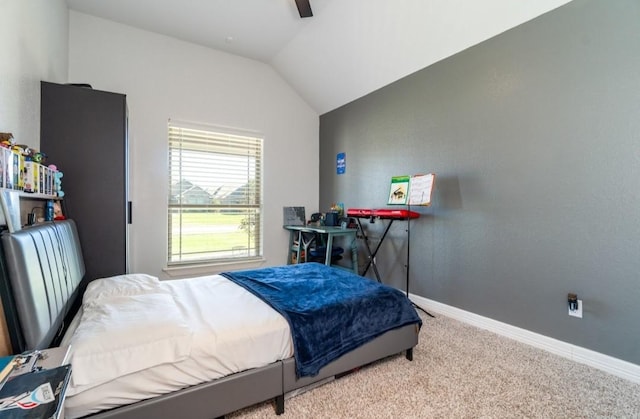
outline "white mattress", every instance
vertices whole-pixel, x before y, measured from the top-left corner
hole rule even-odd
[[[184,313],[191,332],[190,356],[176,363],[166,363],[122,376],[97,386],[69,384],[65,404],[66,418],[75,418],[167,393],[248,369],[260,367],[293,356],[293,346],[288,323],[283,317],[257,297],[219,275],[179,280],[161,281],[160,286],[172,294],[180,310]],[[74,342],[73,334],[77,330],[82,314],[82,310],[74,320],[63,340],[62,345]],[[76,370],[73,360],[73,348],[72,344],[72,376]]]

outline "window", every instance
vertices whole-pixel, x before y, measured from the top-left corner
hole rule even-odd
[[[218,129],[212,131],[207,127],[199,127],[170,120],[168,128],[169,150],[168,244],[168,265],[215,262],[241,261],[262,257],[261,231],[262,223],[262,151],[263,139],[253,135],[242,135]]]

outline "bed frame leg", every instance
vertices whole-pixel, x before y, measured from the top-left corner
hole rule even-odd
[[[410,361],[413,361],[413,348],[408,348],[406,352],[406,359]]]
[[[275,402],[276,406],[275,408],[277,416],[278,415],[280,415],[284,413],[285,409],[285,400],[284,395],[280,395],[275,398]]]

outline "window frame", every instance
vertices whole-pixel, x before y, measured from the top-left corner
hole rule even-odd
[[[241,264],[263,260],[264,250],[263,240],[264,222],[264,136],[257,132],[170,119],[167,126],[168,163],[167,222],[166,270],[199,266]],[[234,191],[245,188],[240,195],[246,202],[205,203],[193,204],[182,202],[183,181],[185,180],[183,155],[184,151],[199,155],[209,153],[223,159],[238,157],[246,160],[244,168],[247,173],[255,173],[254,177],[247,174],[246,183]],[[177,252],[172,247],[178,237],[180,247],[185,240],[183,217],[189,212],[203,212],[211,217],[215,213],[231,213],[238,211],[250,220],[245,223],[245,218],[237,225],[248,225],[245,250],[234,256],[235,249],[231,246],[223,251],[223,256],[215,256],[215,249],[196,252],[200,257],[186,256],[182,249]],[[179,167],[178,172],[182,175],[179,179],[180,200],[176,203],[174,183],[176,179],[174,171],[176,163]],[[206,178],[209,181],[218,177],[218,183],[225,180],[222,176],[223,168]],[[175,235],[173,214],[177,212],[180,221],[178,236]],[[195,163],[195,170],[204,168]],[[192,184],[197,186],[195,180]],[[210,234],[223,234],[218,232]]]

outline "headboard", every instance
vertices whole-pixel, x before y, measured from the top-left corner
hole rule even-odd
[[[45,223],[26,228],[13,233],[3,232],[1,238],[8,279],[3,297],[8,327],[10,331],[14,354],[26,350],[46,348],[50,345],[63,325],[65,317],[69,312],[78,293],[78,288],[85,274],[85,268],[76,226],[74,220],[66,220]],[[8,314],[8,309],[14,312]]]

